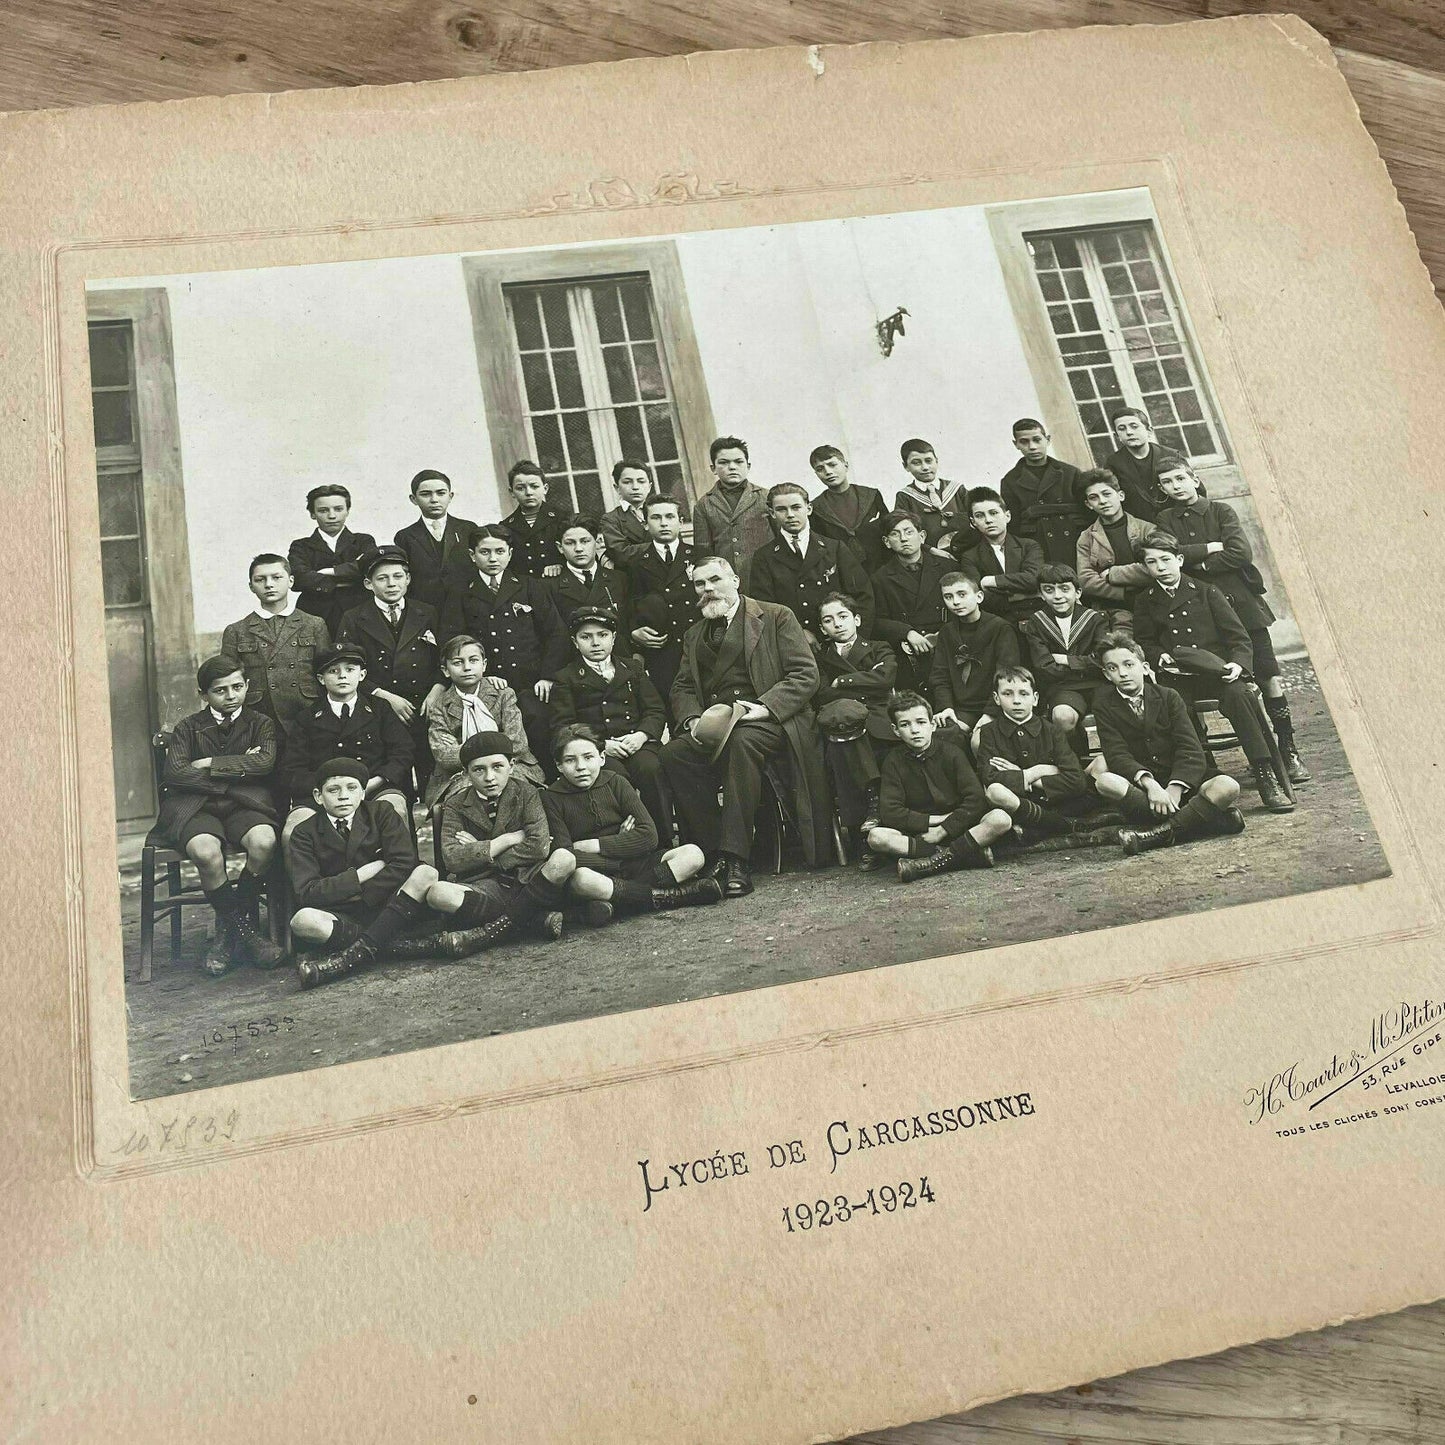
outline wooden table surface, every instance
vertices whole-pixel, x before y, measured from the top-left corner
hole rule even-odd
[[[0,0],[0,109],[13,110],[202,95],[425,80],[638,56],[764,45],[922,39],[1100,23],[1163,22],[1285,7],[1210,0],[748,0],[246,0],[208,6],[185,0]],[[889,1445],[1075,1445],[1149,1441],[1159,1445],[1445,1445],[1445,1307],[1445,1303],[1149,1370],[1045,1396],[1018,1398],[942,1420],[857,1438]],[[1302,0],[1291,7],[1328,37],[1391,174],[1439,293],[1445,297],[1445,0]]]

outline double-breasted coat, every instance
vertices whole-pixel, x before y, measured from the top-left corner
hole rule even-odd
[[[573,723],[584,723],[594,728],[605,741],[641,730],[651,741],[660,743],[667,718],[662,698],[639,659],[613,654],[614,677],[609,681],[578,657],[558,671],[551,700],[555,730]]]
[[[442,539],[436,539],[421,518],[395,533],[394,542],[406,553],[411,576],[408,598],[440,609],[454,573],[466,571],[473,566],[469,550],[479,524],[450,514],[445,517]]]
[[[368,597],[362,582],[361,563],[376,547],[375,539],[368,533],[356,533],[345,527],[336,536],[334,549],[317,528],[307,536],[292,541],[288,549],[288,560],[297,593],[297,607],[323,619],[331,637],[335,637],[344,613]],[[331,575],[323,575],[323,569],[332,569]]]
[[[811,703],[821,681],[817,663],[800,624],[788,608],[744,596],[739,603],[743,610],[743,660],[757,698],[783,730],[792,762],[791,793],[806,858],[812,866],[824,862],[831,846],[831,805],[820,742]],[[700,619],[684,637],[682,660],[672,687],[672,713],[682,727],[707,707],[707,690],[698,654],[706,626]]]
[[[319,811],[302,821],[292,832],[288,868],[297,905],[319,909],[363,924],[370,921],[406,881],[419,862],[407,825],[389,804],[364,798],[356,809],[344,838],[328,814]],[[358,877],[358,869],[373,861],[382,861],[385,867],[374,877],[362,883]]]
[[[860,636],[844,654],[833,643],[823,642],[816,650],[821,682],[813,702],[815,713],[830,702],[844,700],[862,702],[868,709],[867,733],[870,737],[889,743],[897,740],[886,708],[898,674],[898,660],[892,648],[887,642],[866,640]]]
[[[749,596],[789,607],[807,631],[819,637],[819,609],[824,598],[834,590],[848,594],[858,603],[864,635],[872,631],[874,604],[872,585],[863,566],[851,549],[812,528],[809,535],[806,554],[799,554],[789,537],[780,534],[752,557]]]
[[[240,661],[248,686],[245,704],[264,712],[279,724],[283,734],[290,732],[298,716],[313,705],[322,692],[313,667],[316,655],[330,644],[331,638],[323,619],[296,606],[289,615],[264,617],[255,612],[227,626],[222,633],[221,652]]]
[[[619,623],[616,647],[624,652],[630,652],[634,645],[631,638],[631,591],[626,573],[619,567],[606,568],[599,563],[594,566],[590,580],[565,565],[558,576],[546,580],[558,614],[559,623],[565,635],[570,636],[569,617],[574,610],[584,607],[600,607],[608,609],[617,615]]]
[[[347,718],[338,717],[326,696],[308,712],[299,717],[287,752],[287,781],[294,804],[313,806],[314,774],[321,764],[337,757],[347,757],[363,763],[371,777],[381,777],[388,786],[405,792],[410,790],[414,752],[411,734],[388,705],[358,693],[351,701],[351,713]]]
[[[277,761],[276,723],[262,712],[244,705],[227,726],[218,722],[208,706],[180,720],[167,736],[156,831],[170,840],[213,800],[229,799],[274,819],[278,815],[270,781]],[[196,759],[212,758],[210,768],[195,768]]]
[[[697,595],[691,581],[689,570],[695,553],[688,544],[676,542],[672,559],[666,562],[651,543],[637,559],[629,573],[634,629],[644,623],[667,635],[668,643],[661,648],[639,649],[648,673],[663,698],[667,700],[682,652],[682,641],[687,631],[699,618]]]
[[[1230,664],[1238,664],[1247,674],[1253,670],[1253,647],[1246,629],[1226,596],[1210,583],[1182,575],[1173,596],[1156,584],[1138,593],[1133,608],[1134,634],[1151,665],[1156,665],[1161,653],[1173,654],[1180,646],[1206,650]]]
[[[451,589],[441,618],[443,642],[463,632],[481,641],[490,671],[506,679],[519,694],[532,689],[537,680],[551,680],[567,658],[567,642],[548,584],[542,579],[518,573],[509,565],[495,591],[473,565],[469,576]]]
[[[1247,630],[1266,629],[1276,617],[1263,595],[1266,589],[1263,578],[1253,561],[1252,548],[1234,510],[1227,503],[1200,498],[1189,504],[1174,503],[1160,511],[1157,520],[1159,530],[1171,533],[1182,546],[1186,574],[1214,585],[1227,597]],[[1222,543],[1222,551],[1209,552],[1209,543]]]
[[[772,539],[773,531],[764,488],[746,481],[738,493],[732,494],[716,485],[696,502],[693,511],[693,555],[700,557],[714,555],[727,559],[739,577],[745,590],[749,587],[751,559],[756,552]]]
[[[1032,467],[1022,458],[1000,481],[999,490],[1011,517],[1010,530],[1039,544],[1045,561],[1072,566],[1078,534],[1090,519],[1079,493],[1081,470],[1050,455],[1042,467]]]
[[[508,568],[508,572],[540,578],[545,568],[563,565],[558,545],[568,513],[549,502],[544,502],[533,520],[527,521],[518,507],[497,524],[508,536],[512,546],[512,555]]]
[[[1109,771],[1136,784],[1140,773],[1147,772],[1163,787],[1175,781],[1194,791],[1205,780],[1206,758],[1185,701],[1176,690],[1145,681],[1143,688],[1143,716],[1137,716],[1115,687],[1100,687],[1094,699],[1094,716],[1104,760]]]

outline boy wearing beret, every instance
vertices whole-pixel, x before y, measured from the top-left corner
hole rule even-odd
[[[568,849],[554,848],[539,789],[515,773],[513,742],[503,732],[487,731],[470,736],[459,752],[467,785],[449,796],[442,807],[441,852],[448,877],[432,885],[427,902],[448,918],[449,931],[441,936],[441,952],[460,958],[488,947],[510,934],[520,923],[543,915],[550,937],[562,936],[561,902],[577,861]]]
[[[656,825],[640,794],[621,773],[605,767],[601,736],[584,723],[559,728],[554,756],[560,775],[542,795],[554,847],[569,850],[577,865],[566,886],[569,893],[584,904],[584,917],[591,926],[605,924],[615,913],[669,910],[684,906],[711,904],[723,901],[723,885],[713,876],[699,877],[706,863],[702,850],[694,844],[660,847]]]
[[[207,658],[197,671],[197,685],[206,705],[177,724],[167,739],[157,831],[196,865],[202,888],[216,915],[216,935],[201,965],[204,972],[216,978],[244,961],[269,970],[280,962],[285,952],[260,934],[251,921],[249,909],[272,862],[276,846],[277,808],[269,785],[276,758],[276,733],[273,719],[244,705],[248,684],[239,660],[223,654]],[[247,860],[238,885],[230,883],[225,863],[225,845],[243,850]]]
[[[425,795],[432,764],[427,742],[429,713],[444,691],[439,665],[438,636],[440,625],[435,607],[409,598],[411,575],[405,551],[396,547],[382,547],[363,560],[363,583],[371,598],[343,615],[336,642],[357,646],[365,657],[366,675],[363,692],[385,703],[410,733],[418,793]]]
[[[303,990],[334,981],[370,964],[383,952],[397,958],[435,957],[441,951],[435,936],[409,937],[428,916],[426,895],[439,876],[432,867],[419,863],[409,830],[392,808],[367,797],[368,769],[354,759],[339,756],[319,766],[313,776],[313,799],[318,807],[295,827],[290,840],[288,867],[298,908],[291,920],[292,935],[315,952],[298,960],[298,974]]]

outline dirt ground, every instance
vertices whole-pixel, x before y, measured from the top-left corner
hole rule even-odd
[[[1301,662],[1286,670],[1297,728],[1314,781],[1299,788],[1299,808],[1289,816],[1264,813],[1251,787],[1242,793],[1246,833],[1125,859],[1115,847],[1037,853],[1000,850],[997,868],[900,885],[889,868],[864,876],[850,868],[756,876],[756,893],[733,903],[622,920],[601,931],[578,930],[557,943],[526,939],[461,962],[390,964],[304,994],[290,968],[267,974],[246,968],[216,981],[196,967],[207,943],[208,909],[188,908],[180,955],[171,959],[167,930],[158,929],[153,980],[137,983],[139,888],[134,868],[121,869],[132,1096],[148,1098],[681,1001],[1349,884],[1389,872],[1310,668]],[[1221,765],[1243,776],[1243,756],[1235,750],[1221,756]]]

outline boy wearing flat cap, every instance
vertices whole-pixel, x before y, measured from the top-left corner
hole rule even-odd
[[[427,917],[426,894],[438,876],[434,868],[419,862],[407,826],[390,807],[365,797],[369,770],[355,759],[337,756],[315,769],[313,795],[318,809],[297,825],[290,839],[289,872],[298,908],[291,920],[292,934],[316,952],[298,961],[298,973],[303,990],[334,981],[374,961],[383,952],[402,959],[438,955],[434,937],[408,938]]]
[[[278,818],[269,783],[276,759],[276,723],[260,712],[244,705],[248,683],[239,659],[223,654],[207,658],[197,671],[197,685],[206,705],[178,723],[167,738],[157,830],[196,865],[202,887],[216,914],[216,935],[201,965],[204,972],[216,978],[243,961],[273,969],[285,952],[260,934],[250,919],[249,908],[274,857]],[[229,881],[225,859],[226,844],[244,851],[247,862],[236,887]]]
[[[390,805],[405,823],[408,819],[413,754],[410,734],[389,706],[361,693],[360,688],[367,674],[365,653],[353,644],[340,644],[317,653],[316,672],[324,692],[321,702],[299,718],[288,754],[290,796],[293,806],[281,839],[287,849],[297,824],[316,810],[308,803],[314,792],[316,768],[334,757],[351,757],[367,768],[366,797]]]
[[[407,556],[400,547],[380,547],[363,560],[363,583],[371,597],[342,616],[336,642],[358,646],[364,655],[366,671],[362,692],[385,703],[410,733],[419,794],[425,795],[432,764],[427,742],[429,713],[444,691],[439,662],[439,617],[434,606],[409,598],[411,575]]]
[[[501,731],[482,731],[467,738],[458,755],[467,784],[445,800],[441,828],[441,853],[448,877],[432,886],[427,903],[447,917],[449,931],[440,936],[441,950],[447,956],[462,957],[493,945],[527,920],[544,914],[549,935],[560,938],[562,927],[561,902],[577,861],[567,848],[554,849],[540,793],[534,785],[515,772],[513,741]]]
[[[578,656],[558,672],[552,702],[556,730],[577,723],[586,724],[600,735],[605,767],[622,775],[637,789],[666,841],[671,839],[671,816],[660,788],[660,748],[666,717],[663,701],[640,658],[615,655],[614,648],[621,624],[617,613],[605,608],[581,607],[571,612],[567,622]]]

